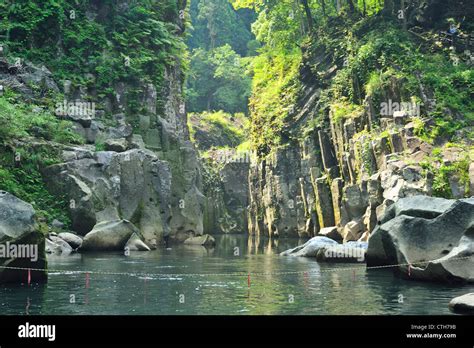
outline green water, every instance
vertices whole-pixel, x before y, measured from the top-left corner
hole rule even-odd
[[[278,256],[278,252],[295,246],[304,241],[292,240],[249,240],[242,236],[219,236],[215,248],[207,249],[202,247],[174,246],[169,250],[158,250],[144,253],[134,252],[129,257],[118,253],[78,254],[66,257],[49,257],[49,281],[46,285],[22,286],[1,286],[0,291],[0,314],[94,315],[115,314],[163,315],[168,314],[212,314],[249,315],[294,314],[323,315],[358,314],[450,314],[447,305],[452,298],[470,292],[474,292],[474,286],[452,286],[401,280],[394,277],[390,271],[368,271],[356,265],[341,264],[337,265],[319,264],[312,259]],[[123,273],[123,275],[105,274],[91,274],[87,285],[86,274],[68,273],[68,271],[81,271]],[[251,273],[249,289],[247,273]],[[347,267],[359,267],[354,270]]]

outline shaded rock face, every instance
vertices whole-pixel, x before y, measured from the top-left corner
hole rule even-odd
[[[387,210],[381,220],[382,224],[375,229],[369,240],[369,246],[367,254],[368,266],[391,265],[401,265],[393,269],[398,274],[411,279],[432,281],[455,282],[474,282],[474,198],[459,200],[444,200],[428,197],[412,197],[400,200]]]
[[[218,175],[205,191],[206,197],[204,227],[205,231],[209,233],[222,233],[226,234],[233,233],[246,233],[248,225],[248,209],[248,187],[249,163],[241,162],[232,162],[224,164],[217,174]]]
[[[54,76],[45,66],[35,66],[27,62],[17,68],[0,57],[0,84],[21,94],[25,100],[42,99],[41,93],[32,87],[42,86],[42,92],[62,92],[65,99],[56,105],[56,117],[72,121],[72,129],[84,138],[86,145],[66,146],[50,144],[62,151],[62,163],[41,169],[50,193],[67,199],[73,231],[82,236],[87,235],[97,224],[117,220],[127,220],[140,230],[144,242],[151,248],[156,247],[165,236],[181,241],[203,233],[203,215],[205,199],[201,192],[201,169],[194,146],[190,141],[182,89],[184,78],[180,63],[176,61],[164,67],[163,82],[160,88],[147,82],[137,82],[132,85],[124,80],[109,85],[111,93],[102,98],[92,83],[87,87],[74,85],[72,81],[54,81]],[[97,3],[91,5],[87,15],[91,21],[102,17],[110,6]],[[140,115],[133,111],[128,99],[132,91],[140,91],[136,101],[140,107]],[[177,17],[165,19],[176,24],[176,35],[183,35],[183,21]],[[98,78],[92,74],[87,74],[88,81],[93,82]],[[78,103],[87,104],[86,104],[71,110],[71,104]],[[186,7],[185,1],[176,5],[180,7]],[[122,11],[128,11],[128,4]],[[95,151],[102,148],[108,151]]]
[[[56,236],[49,236],[49,237],[46,241],[46,252],[50,254],[69,255],[73,252],[73,247],[72,249],[71,245],[61,238],[60,238]]]
[[[54,193],[67,195],[73,229],[82,235],[88,234],[97,223],[119,219],[129,220],[139,228],[145,239],[145,243],[153,248],[166,236],[182,241],[190,236],[203,234],[203,226],[204,196],[200,192],[201,181],[200,166],[197,160],[197,155],[191,143],[177,138],[175,133],[166,133],[166,151],[159,152],[148,149],[136,148],[125,151],[109,151],[95,152],[87,147],[63,147],[63,163],[46,168],[44,174],[49,190]]]
[[[314,178],[320,176],[321,170],[321,158],[315,150],[316,142],[308,140],[304,148],[294,147],[285,149],[276,153],[269,159],[251,165],[249,179],[249,233],[253,235],[259,235],[275,237],[292,237],[296,236],[307,237],[315,236],[320,227],[329,227],[334,225],[333,219],[325,220],[322,215],[329,204],[332,206],[331,196],[326,196],[326,200],[315,201],[315,182]],[[326,194],[330,191],[324,183],[320,183]],[[318,210],[321,214],[317,216],[316,207],[317,202],[322,203]]]
[[[0,266],[7,267],[29,268],[36,269],[45,269],[47,265],[45,250],[45,236],[39,231],[38,226],[35,220],[35,211],[31,205],[22,201],[9,193],[0,190],[0,249],[2,253],[0,256]],[[0,268],[0,283],[27,283],[28,277],[28,272],[16,270]],[[42,271],[31,271],[31,282],[47,282],[47,273]],[[13,255],[13,250],[16,250],[16,255]]]

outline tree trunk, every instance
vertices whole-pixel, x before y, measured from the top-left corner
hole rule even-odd
[[[326,7],[325,0],[321,0],[321,5],[323,16],[327,17],[326,16]]]
[[[353,1],[354,0],[348,0],[348,4],[350,9],[350,12],[353,13],[355,12],[355,7]]]
[[[313,26],[313,19],[310,7],[309,8],[308,0],[301,0],[302,5],[303,4],[306,15],[307,18],[309,31],[312,32]]]

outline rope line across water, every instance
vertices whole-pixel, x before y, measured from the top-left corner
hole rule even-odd
[[[368,267],[364,266],[346,267],[338,267],[330,269],[322,269],[302,271],[267,272],[240,272],[218,273],[154,273],[120,272],[92,271],[56,270],[52,269],[36,268],[15,267],[7,266],[0,266],[0,269],[16,270],[21,271],[31,271],[48,272],[66,274],[78,274],[101,275],[126,276],[151,277],[212,277],[219,276],[246,277],[249,275],[256,276],[283,275],[305,274],[314,273],[328,273],[344,271],[372,270],[379,269],[385,269],[399,267],[412,267],[427,264],[436,260],[434,260],[409,263],[375,266]],[[474,257],[474,255],[450,259],[449,261],[458,261],[470,259]]]

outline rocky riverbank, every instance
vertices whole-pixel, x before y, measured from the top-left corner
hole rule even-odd
[[[314,237],[304,244],[281,253],[282,256],[292,256],[315,257],[318,261],[327,262],[366,262],[369,270],[381,266],[393,271],[395,275],[411,280],[432,281],[450,283],[474,283],[474,237],[473,233],[474,219],[474,198],[455,200],[451,200],[422,196],[414,196],[401,199],[389,207],[378,222],[367,243],[360,241],[340,244],[336,240],[323,236]]]

